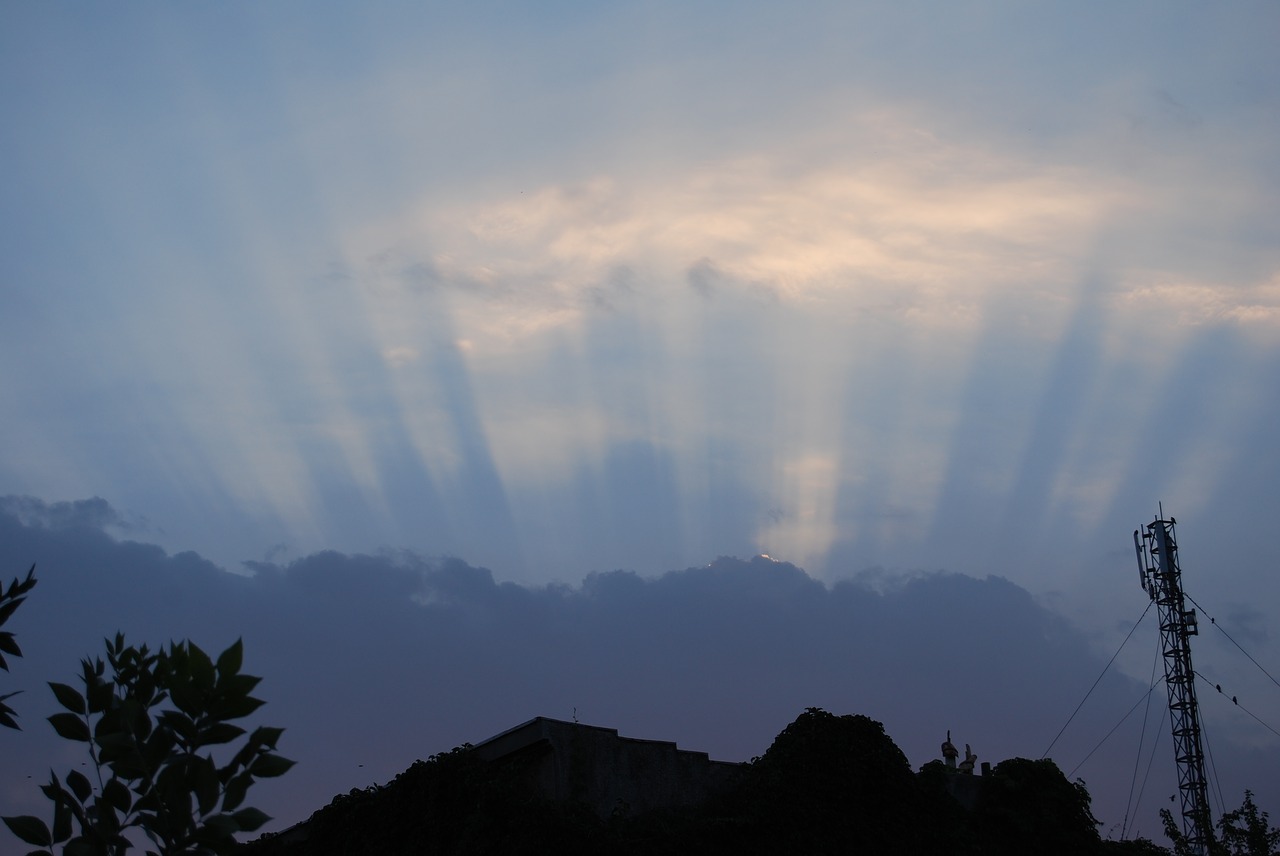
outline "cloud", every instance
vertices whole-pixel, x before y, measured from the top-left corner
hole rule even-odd
[[[488,300],[483,310],[468,310],[458,323],[483,327],[492,335],[582,322],[583,294],[623,264],[653,284],[685,281],[704,297],[714,285],[765,290],[782,298],[857,309],[892,305],[899,323],[956,331],[971,330],[990,294],[1017,295],[1032,287],[1050,305],[1073,292],[1085,266],[1102,264],[1118,295],[1149,305],[1150,279],[1175,280],[1178,288],[1202,291],[1220,303],[1212,318],[1257,319],[1274,300],[1259,297],[1257,281],[1275,276],[1274,251],[1260,243],[1234,260],[1220,252],[1232,242],[1215,224],[1265,215],[1271,204],[1265,195],[1234,189],[1244,174],[1227,181],[1179,158],[1142,170],[1072,151],[1029,150],[1015,138],[993,137],[988,129],[950,127],[947,114],[864,104],[862,111],[825,125],[801,129],[787,145],[729,151],[717,158],[671,163],[660,177],[604,169],[595,177],[501,196],[447,202],[433,196],[415,217],[353,233],[353,255],[378,255],[393,245],[447,282],[484,284],[469,291]],[[1171,175],[1195,167],[1191,177],[1171,190]],[[647,289],[656,299],[672,299],[668,285]],[[1203,250],[1193,264],[1182,247],[1190,242]],[[397,311],[404,302],[392,299],[380,312]],[[1203,199],[1204,217],[1191,213],[1196,199]],[[530,311],[547,316],[531,325]]]
[[[392,246],[400,269],[421,258],[447,288],[423,292],[370,286],[361,292],[376,339],[393,347],[438,336],[439,317],[449,318],[449,338],[472,343],[462,362],[496,472],[512,502],[513,536],[534,575],[545,556],[564,555],[563,540],[546,540],[548,509],[563,496],[597,492],[611,457],[641,444],[670,464],[686,532],[709,532],[718,468],[706,460],[709,446],[723,454],[749,509],[706,551],[779,551],[824,577],[873,565],[930,561],[914,533],[940,531],[941,523],[912,528],[870,519],[877,507],[903,508],[924,521],[940,521],[958,501],[970,504],[989,544],[1002,543],[1017,519],[1065,517],[1091,535],[1121,503],[1166,389],[1176,385],[1175,368],[1197,362],[1220,373],[1212,421],[1160,428],[1185,455],[1166,496],[1204,497],[1236,451],[1232,424],[1265,389],[1248,367],[1280,344],[1276,246],[1257,224],[1275,222],[1273,196],[1252,185],[1257,156],[1225,157],[1231,141],[1222,122],[1166,85],[1119,84],[1072,95],[1072,127],[1052,142],[1030,140],[1002,124],[916,100],[893,103],[864,92],[824,118],[811,114],[785,138],[747,134],[716,152],[672,153],[642,170],[612,156],[532,182],[458,195],[427,193],[409,213],[353,226],[343,236],[349,258],[368,258]],[[451,471],[450,432],[440,430],[440,396],[421,378],[398,391],[416,446],[433,472]],[[1123,145],[1106,136],[1131,104],[1195,140],[1163,143],[1138,135]],[[667,564],[620,550],[580,552],[577,569],[601,568],[625,558],[653,572]],[[516,566],[478,543],[464,551],[475,559]],[[852,542],[876,548],[842,570],[831,557],[856,555]],[[628,272],[625,295],[610,287],[620,269]],[[1222,339],[1239,339],[1244,350],[1214,349]],[[1007,560],[998,570],[1033,583]],[[355,281],[382,282],[368,270]]]
[[[107,501],[99,497],[83,500],[47,503],[30,496],[7,496],[0,499],[0,511],[27,525],[51,530],[74,529],[96,530],[119,525],[123,521]]]
[[[9,737],[1,792],[8,810],[40,808],[29,775],[43,776],[50,760],[64,757],[39,718],[52,710],[38,686],[45,679],[70,680],[77,661],[118,628],[139,643],[189,637],[212,650],[244,638],[247,671],[264,676],[262,722],[288,727],[281,749],[300,764],[288,780],[264,784],[255,803],[287,823],[301,818],[339,792],[388,779],[419,757],[489,736],[537,714],[616,727],[629,736],[669,739],[727,760],[744,759],[763,751],[777,731],[808,705],[881,719],[916,767],[930,759],[947,728],[987,760],[1040,755],[1105,663],[1076,629],[1008,580],[936,573],[825,585],[789,563],[768,558],[728,559],[648,578],[626,571],[593,572],[578,585],[520,586],[456,558],[430,559],[404,552],[360,556],[325,551],[284,563],[252,563],[252,578],[222,572],[193,554],[169,555],[154,546],[118,541],[90,526],[28,524],[7,510],[0,517],[0,563],[15,567],[37,561],[40,584],[13,622],[27,656],[7,681],[30,690],[18,699],[26,733]],[[1052,754],[1069,771],[1143,691],[1143,687],[1112,672]],[[1105,819],[1122,813],[1133,758],[1125,749],[1083,767]],[[1213,728],[1219,769],[1237,758],[1225,727]],[[1252,786],[1266,804],[1268,779],[1240,781],[1227,772],[1225,788]],[[27,498],[21,505],[45,515],[51,507]],[[1135,740],[1137,723],[1121,734]]]
[[[1280,328],[1280,272],[1265,281],[1240,283],[1234,286],[1208,283],[1190,283],[1167,280],[1137,287],[1119,298],[1118,302],[1137,306],[1149,313],[1155,311],[1170,318],[1177,326],[1194,327],[1216,325],[1228,325],[1245,333],[1268,337]]]
[[[414,363],[419,359],[420,355],[419,351],[414,348],[406,346],[398,346],[384,349],[383,354],[384,359],[394,368],[399,368]]]
[[[353,11],[305,23],[253,14],[237,22],[288,61],[229,66],[198,19],[178,14],[160,32],[119,19],[110,30],[24,13],[9,57],[32,105],[8,161],[11,270],[19,308],[2,319],[9,376],[0,388],[4,490],[65,497],[103,493],[157,521],[168,545],[193,546],[228,567],[285,539],[298,551],[403,545],[455,551],[524,579],[550,579],[629,562],[649,573],[716,554],[779,550],[826,579],[871,565],[928,566],[960,541],[920,542],[964,497],[972,545],[1009,544],[998,525],[1031,485],[1048,497],[1037,510],[1094,532],[1140,475],[1126,464],[1161,429],[1188,461],[1172,486],[1189,500],[1230,491],[1212,472],[1270,454],[1238,445],[1234,413],[1221,410],[1200,432],[1146,418],[1196,340],[1224,334],[1276,351],[1276,70],[1271,9],[1217,17],[1186,5],[1152,17],[1145,7],[1109,11],[1103,26],[1068,3],[1027,12],[1002,3],[919,16],[887,7],[808,4],[802,13],[622,4],[584,16],[450,17],[405,11],[395,27]],[[1072,432],[1058,431],[1038,396],[1086,283],[1098,283],[1093,389],[1073,389]],[[614,549],[595,533],[571,538],[582,507],[598,506],[611,534],[628,529],[615,505],[670,513]],[[606,489],[644,457],[662,470],[623,501]],[[52,40],[70,60],[62,75],[46,75],[36,46]],[[66,218],[58,187],[81,181],[91,202]],[[1268,398],[1268,384],[1235,381],[1228,403]],[[1041,584],[1012,558],[996,569],[1033,588]],[[118,100],[139,79],[156,84],[155,97]],[[484,515],[481,498],[508,496],[510,514]],[[1271,509],[1253,495],[1235,501],[1265,520]],[[1255,354],[1221,367],[1247,379]],[[915,526],[875,516],[888,507],[907,511]],[[95,61],[126,44],[129,64]],[[1143,511],[1159,486],[1142,485]]]
[[[718,279],[792,299],[840,300],[860,307],[892,301],[921,321],[923,312],[941,323],[955,303],[978,301],[987,289],[1026,280],[1071,277],[1065,259],[1086,245],[1096,224],[1121,202],[1110,176],[1075,167],[993,157],[975,141],[968,147],[932,137],[904,116],[872,115],[844,142],[863,157],[839,157],[810,151],[802,144],[788,151],[732,157],[678,169],[659,182],[608,177],[454,207],[433,203],[395,233],[375,232],[361,238],[411,249],[446,281],[486,284],[473,292],[490,300],[484,314],[473,319],[492,328],[496,308],[512,323],[535,308],[573,324],[585,290],[606,279],[611,268],[623,264],[661,282],[684,277],[702,294]]]
[[[695,292],[704,297],[712,296],[722,275],[710,258],[704,257],[699,259],[690,266],[686,275],[689,285]]]

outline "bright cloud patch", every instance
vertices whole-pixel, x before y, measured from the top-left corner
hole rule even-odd
[[[1152,419],[1175,357],[1211,331],[1247,328],[1257,346],[1275,346],[1276,282],[1224,261],[1189,276],[1175,251],[1163,269],[1149,251],[1153,241],[1181,243],[1195,223],[1157,211],[1170,195],[1160,183],[1184,163],[1174,159],[1136,171],[1111,158],[1086,163],[1063,149],[1056,161],[980,136],[935,133],[921,116],[879,110],[822,135],[800,135],[789,148],[672,165],[661,173],[611,175],[464,201],[431,200],[410,217],[354,232],[346,250],[377,336],[389,342],[463,337],[467,388],[494,472],[513,501],[513,522],[535,555],[551,497],[586,496],[581,480],[609,486],[620,449],[645,447],[666,473],[659,481],[632,485],[651,503],[678,511],[682,524],[665,535],[695,552],[716,523],[720,490],[736,491],[754,511],[733,523],[731,539],[820,568],[843,543],[899,544],[920,534],[899,520],[938,521],[958,491],[976,492],[1014,509],[1018,492],[1040,482],[1042,508],[1092,530],[1128,486],[1123,465],[1142,441],[1114,427]],[[439,378],[400,392],[406,414],[449,409]],[[1178,475],[1179,493],[1211,490],[1214,469],[1197,466]],[[1032,392],[1056,375],[1071,388],[1041,403]],[[1130,366],[1148,382],[1122,387],[1106,367]],[[414,434],[419,450],[444,449],[448,433]],[[708,447],[719,449],[728,469],[708,464]],[[1242,217],[1257,200],[1240,197]]]

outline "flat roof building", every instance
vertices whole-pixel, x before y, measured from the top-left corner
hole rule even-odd
[[[680,749],[674,742],[623,737],[614,729],[541,717],[537,717],[474,746],[481,758],[492,763],[517,763],[521,776],[544,799],[585,804],[602,818],[617,814],[636,815],[659,809],[674,809],[699,805],[732,784],[743,764],[711,760],[707,753]]]

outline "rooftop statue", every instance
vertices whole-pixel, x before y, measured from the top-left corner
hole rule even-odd
[[[954,744],[951,741],[951,733],[948,729],[946,739],[942,744],[941,750],[946,766],[951,769],[955,769],[957,765],[958,751]]]
[[[964,760],[959,763],[959,773],[971,775],[973,774],[975,764],[978,756],[971,751],[969,744],[966,744],[965,756]]]

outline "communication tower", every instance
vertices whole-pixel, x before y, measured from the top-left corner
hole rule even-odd
[[[1133,533],[1142,586],[1158,607],[1161,641],[1181,800],[1183,832],[1193,853],[1206,856],[1213,836],[1204,765],[1204,756],[1189,639],[1198,632],[1195,610],[1186,610],[1175,535],[1175,518],[1156,520]]]

